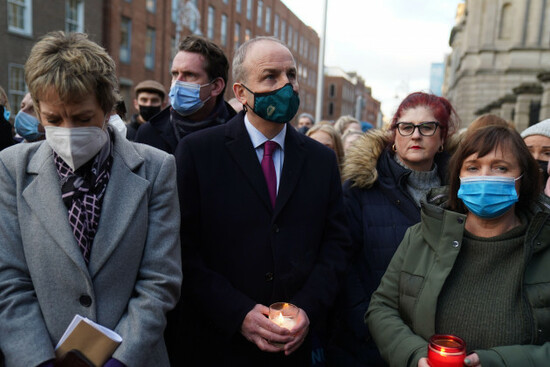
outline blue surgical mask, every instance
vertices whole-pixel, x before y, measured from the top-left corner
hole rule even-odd
[[[3,118],[7,121],[9,121],[10,115],[10,111],[5,108],[7,107],[3,106],[0,106],[1,110],[2,108],[3,114]]]
[[[42,137],[44,133],[38,131],[38,127],[39,123],[38,119],[29,114],[22,111],[19,111],[15,118],[14,128],[17,133],[27,141],[34,141]]]
[[[196,112],[202,108],[205,102],[207,102],[210,98],[209,96],[204,102],[200,97],[200,88],[212,83],[208,83],[203,85],[180,81],[175,81],[170,90],[169,95],[172,108],[178,113],[183,116],[188,116]]]
[[[256,114],[263,119],[269,121],[279,123],[287,123],[295,116],[298,110],[300,103],[299,95],[294,91],[293,87],[289,82],[279,89],[270,92],[260,93],[255,93],[242,84],[244,88],[254,95],[254,107],[247,106]]]
[[[507,212],[518,200],[517,192],[515,187],[515,183],[521,176],[517,178],[500,176],[478,176],[470,177],[460,178],[461,183],[457,195],[463,202],[470,212],[481,218],[488,219],[496,218]]]

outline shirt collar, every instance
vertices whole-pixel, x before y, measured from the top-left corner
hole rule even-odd
[[[276,142],[284,152],[284,142],[287,128],[287,124],[285,123],[283,128],[274,138],[270,139],[266,138],[259,130],[255,128],[249,120],[247,114],[245,114],[244,119],[245,126],[248,133],[252,142],[254,148],[256,149],[269,140]]]

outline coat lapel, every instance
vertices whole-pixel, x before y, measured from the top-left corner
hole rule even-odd
[[[62,200],[58,174],[53,159],[53,153],[48,144],[44,141],[38,149],[36,153],[27,166],[27,171],[30,175],[35,174],[36,178],[26,187],[22,194],[23,197],[46,231],[74,263],[83,268],[87,268],[84,259],[72,232],[68,219],[68,211]]]
[[[236,164],[241,170],[251,185],[266,207],[271,211],[273,210],[270,200],[266,182],[259,162],[251,141],[244,124],[244,114],[241,112],[238,116],[226,124],[226,146],[229,152]]]
[[[305,150],[303,147],[303,137],[299,135],[290,124],[287,126],[287,130],[285,139],[284,160],[275,208],[275,216],[278,215],[291,196],[298,182],[303,165],[305,161]]]
[[[111,174],[103,202],[98,230],[94,239],[90,257],[89,270],[92,277],[98,272],[121,241],[129,226],[139,205],[147,200],[146,193],[150,183],[133,172],[143,163],[143,159],[135,150],[133,146],[120,135],[116,135],[115,139],[113,159]]]

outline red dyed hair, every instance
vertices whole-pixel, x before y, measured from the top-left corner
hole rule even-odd
[[[444,141],[455,132],[458,125],[458,117],[450,102],[446,99],[435,95],[422,92],[415,92],[410,94],[402,101],[392,119],[390,128],[395,132],[396,125],[401,117],[407,110],[418,107],[424,107],[430,109],[436,120],[440,123],[441,135],[443,137]]]

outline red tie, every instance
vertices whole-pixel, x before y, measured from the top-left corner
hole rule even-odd
[[[261,163],[262,170],[265,177],[270,198],[273,208],[275,205],[276,196],[277,190],[277,178],[274,164],[272,156],[274,151],[278,146],[276,142],[272,141],[266,141],[264,144],[264,152],[263,157]]]

